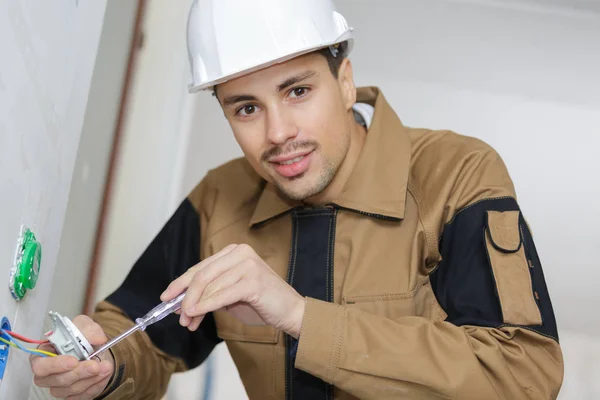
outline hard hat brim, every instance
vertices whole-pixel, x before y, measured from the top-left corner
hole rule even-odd
[[[248,68],[244,68],[239,71],[225,75],[202,84],[196,84],[193,82],[188,85],[188,93],[193,94],[202,91],[210,90],[218,85],[226,82],[270,67],[313,52],[341,43],[346,42],[348,43],[348,47],[346,51],[346,55],[350,54],[354,46],[353,32],[353,28],[350,28],[333,42],[317,46],[313,46],[276,59],[265,62]]]

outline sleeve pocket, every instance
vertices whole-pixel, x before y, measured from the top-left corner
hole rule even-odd
[[[504,323],[518,325],[542,325],[542,317],[534,296],[531,277],[519,225],[520,211],[508,211],[504,212],[492,211],[487,211],[487,220],[485,232],[485,245],[496,286]]]

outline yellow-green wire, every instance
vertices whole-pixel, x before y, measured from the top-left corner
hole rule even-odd
[[[0,336],[0,341],[12,347],[17,348],[18,348],[15,343],[10,342],[5,339],[1,337]]]
[[[12,347],[17,348],[30,353],[34,354],[43,355],[51,357],[56,357],[57,355],[53,353],[38,349],[27,349],[23,348],[12,342],[8,341],[0,336],[0,341]]]
[[[47,351],[46,351],[38,349],[27,349],[30,351],[36,353],[45,355],[51,357],[55,357],[58,355]]]

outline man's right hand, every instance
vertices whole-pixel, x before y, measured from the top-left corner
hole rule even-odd
[[[32,370],[34,374],[34,382],[37,386],[50,389],[51,395],[59,399],[78,400],[86,400],[95,398],[105,389],[112,376],[114,369],[114,360],[109,350],[100,355],[101,363],[96,360],[80,361],[71,356],[44,357],[34,356],[30,358]],[[98,346],[107,342],[107,338],[100,326],[87,316],[80,315],[74,318],[73,322],[88,340],[92,346]],[[50,351],[56,351],[50,344],[44,344],[39,349]]]

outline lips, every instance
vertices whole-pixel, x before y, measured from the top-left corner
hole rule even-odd
[[[287,178],[292,178],[302,174],[307,171],[310,166],[310,160],[311,162],[313,151],[278,157],[269,160],[271,164],[280,175]]]

